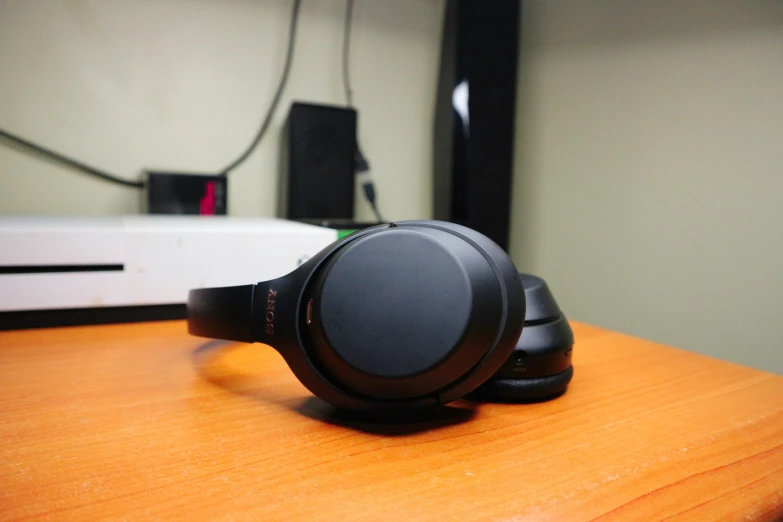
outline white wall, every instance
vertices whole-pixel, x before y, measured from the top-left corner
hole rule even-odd
[[[755,0],[673,0],[653,2],[622,0],[529,0],[523,14],[524,37],[517,130],[513,254],[520,267],[546,277],[571,317],[783,374],[783,336],[780,325],[783,314],[783,2]]]
[[[287,40],[292,0],[124,0],[118,3],[99,0],[0,0],[0,127],[129,179],[137,178],[144,168],[210,173],[218,171],[240,153],[254,136],[280,78]],[[425,218],[431,215],[431,131],[444,0],[358,0],[355,5],[351,58],[352,80],[363,148],[373,166],[381,209],[389,219]],[[271,131],[248,161],[231,174],[229,186],[230,214],[271,216],[275,214],[280,130],[292,99],[344,104],[341,76],[342,36],[345,2],[336,0],[303,0],[293,69]],[[139,212],[140,191],[104,183],[40,160],[0,142],[0,214],[117,214]],[[370,219],[371,211],[357,192],[357,219]]]

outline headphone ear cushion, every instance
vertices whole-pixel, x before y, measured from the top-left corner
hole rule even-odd
[[[573,377],[573,365],[564,371],[550,376],[527,379],[491,379],[483,384],[471,394],[470,398],[488,402],[499,402],[503,403],[516,402],[533,402],[551,399],[561,395],[567,390],[569,384]]]

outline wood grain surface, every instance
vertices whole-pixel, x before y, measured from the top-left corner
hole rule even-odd
[[[190,520],[564,520],[779,520],[783,518],[783,378],[575,322],[575,378],[567,394],[553,401],[523,405],[477,404],[463,401],[415,419],[361,418],[339,413],[310,395],[289,372],[281,357],[269,347],[215,342],[188,336],[183,322],[0,332],[0,519],[113,520],[185,519]]]

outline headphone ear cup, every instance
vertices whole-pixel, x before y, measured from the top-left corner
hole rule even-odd
[[[485,236],[459,225],[436,221],[403,221],[373,228],[345,239],[311,269],[301,284],[298,298],[300,314],[295,335],[297,347],[280,351],[301,382],[316,395],[339,408],[385,408],[426,403],[445,404],[465,396],[494,375],[513,350],[524,325],[525,295],[517,270],[505,252]]]
[[[565,393],[573,377],[573,365],[566,370],[554,375],[544,377],[524,379],[490,379],[475,391],[472,397],[487,402],[536,402],[554,399]]]
[[[564,394],[573,377],[573,368],[571,360],[574,341],[573,333],[568,321],[558,305],[546,282],[541,278],[528,274],[520,274],[526,298],[525,326],[514,350],[510,356],[495,374],[472,393],[470,398],[490,402],[527,402],[551,399]]]

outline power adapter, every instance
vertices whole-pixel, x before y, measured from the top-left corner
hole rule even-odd
[[[210,175],[186,173],[146,171],[146,210],[148,214],[223,215],[227,215],[227,177],[220,175]]]

